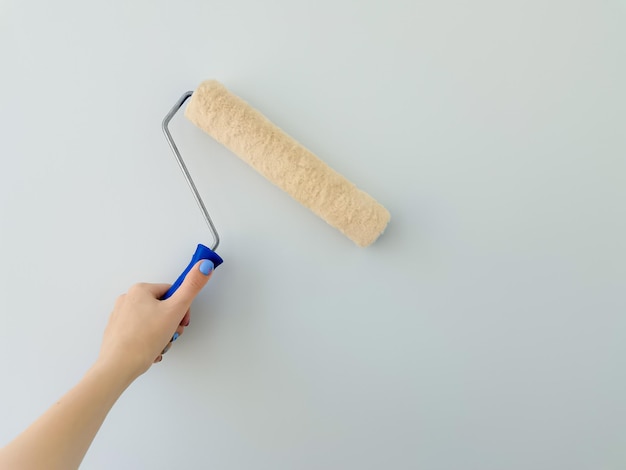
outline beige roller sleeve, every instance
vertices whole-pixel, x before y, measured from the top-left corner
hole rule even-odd
[[[390,219],[390,214],[382,205],[331,168],[315,155],[288,135],[240,98],[230,92],[221,84],[213,79],[202,83],[192,96],[185,113],[187,118],[249,164],[270,181],[285,191],[303,205],[309,208],[328,223],[341,231],[358,245],[363,247],[372,244],[384,230]]]

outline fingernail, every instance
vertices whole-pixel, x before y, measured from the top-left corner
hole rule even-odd
[[[214,268],[214,264],[212,261],[208,260],[203,260],[201,264],[200,265],[199,269],[204,275],[208,275],[211,273]]]
[[[179,335],[178,331],[177,333],[176,331],[172,337],[172,342],[176,341],[178,339]]]

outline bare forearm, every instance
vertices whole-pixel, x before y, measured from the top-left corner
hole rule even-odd
[[[168,300],[160,300],[171,286],[167,284],[136,284],[125,294],[118,298],[105,331],[98,361],[85,375],[82,380],[17,438],[0,451],[0,470],[64,470],[77,469],[107,414],[119,397],[135,378],[147,371],[153,362],[159,362],[166,351],[189,323],[189,310],[193,300],[210,278],[214,266],[211,260],[201,260],[187,274],[182,284]]]
[[[109,411],[121,394],[132,381],[133,377],[112,365],[97,362],[85,375],[81,381],[12,442],[0,451],[0,469],[9,468],[17,470],[36,469],[65,470],[78,468],[92,441]]]

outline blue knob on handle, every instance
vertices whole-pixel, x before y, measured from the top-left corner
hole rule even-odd
[[[204,245],[198,244],[195,252],[189,264],[175,282],[161,298],[162,301],[172,296],[180,286],[191,269],[195,266],[198,261],[206,259],[211,260],[216,268],[223,263],[223,259],[215,252]]]

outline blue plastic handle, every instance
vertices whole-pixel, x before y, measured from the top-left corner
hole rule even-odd
[[[199,243],[190,262],[183,272],[168,290],[161,298],[162,301],[172,296],[180,286],[191,269],[195,266],[198,261],[207,259],[212,261],[214,263],[214,267],[216,268],[223,263],[223,259],[216,253],[207,247]]]

